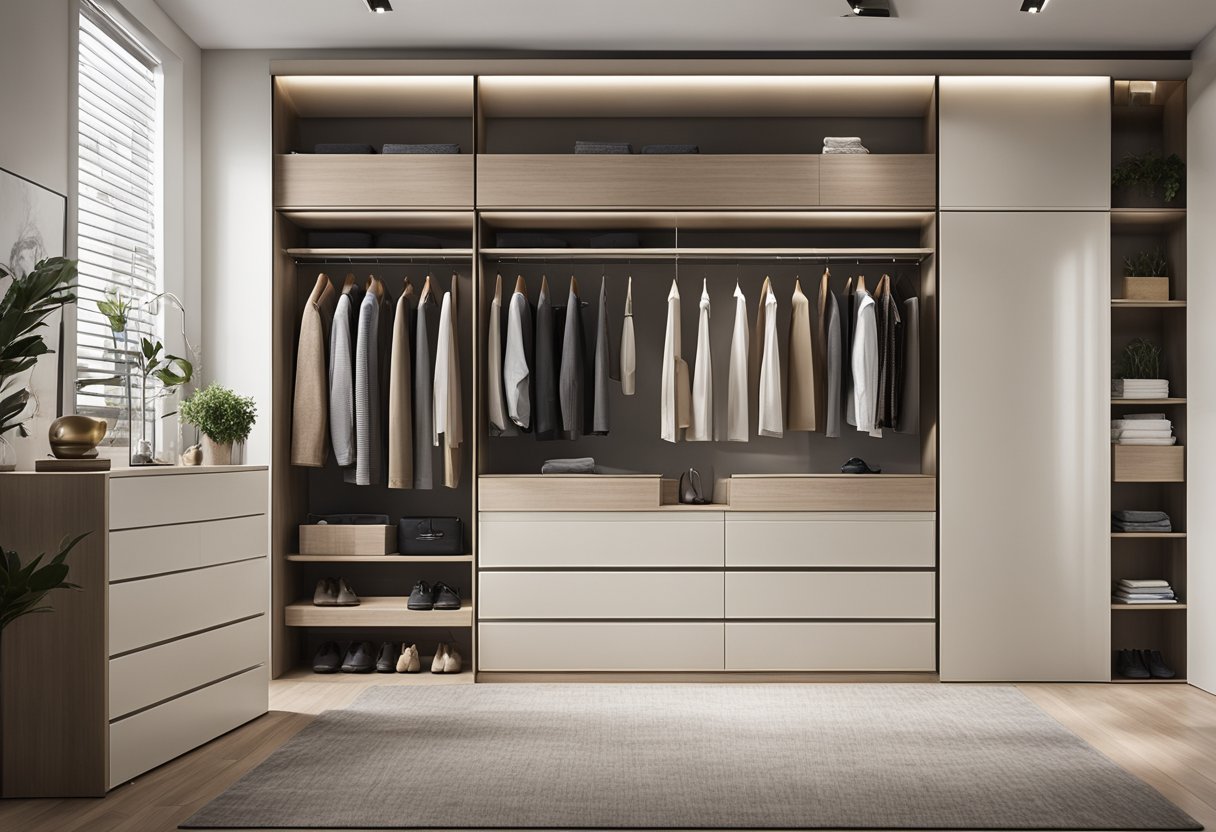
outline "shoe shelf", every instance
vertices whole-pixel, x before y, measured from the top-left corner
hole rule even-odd
[[[1112,675],[1111,682],[1117,684],[1187,684],[1187,679],[1177,677],[1168,679],[1154,678],[1142,679],[1128,678]]]
[[[1129,540],[1175,539],[1186,539],[1186,532],[1144,532],[1140,533],[1112,532],[1110,537],[1114,540],[1124,539]]]
[[[288,554],[285,559],[292,562],[321,563],[373,563],[387,565],[452,563],[470,563],[474,560],[472,554],[452,555],[331,555],[316,555]]]
[[[316,673],[309,667],[299,667],[289,670],[274,681],[303,682],[314,682],[328,684],[424,686],[437,686],[467,684],[473,684],[475,674],[467,668],[458,673],[446,673],[432,674],[429,669],[432,656],[424,656],[423,670],[417,673]]]
[[[1126,611],[1145,612],[1152,611],[1184,611],[1188,608],[1186,603],[1168,604],[1125,604],[1111,603],[1111,610],[1123,612]]]
[[[400,627],[405,628],[440,627],[444,628],[471,627],[473,623],[473,612],[470,600],[462,599],[462,609],[449,611],[445,610],[416,611],[407,609],[407,596],[373,596],[361,598],[360,605],[346,607],[316,606],[309,601],[301,601],[287,605],[285,609],[284,623],[290,627]]]
[[[1149,405],[1172,406],[1184,406],[1187,402],[1186,398],[1180,397],[1171,397],[1169,398],[1143,399],[1116,398],[1111,400],[1111,405],[1122,406],[1142,406]]]

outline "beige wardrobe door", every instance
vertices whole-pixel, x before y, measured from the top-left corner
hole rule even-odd
[[[1109,448],[1109,217],[1101,212],[942,212],[940,228],[940,675],[946,681],[984,680],[1105,681],[1110,679]]]

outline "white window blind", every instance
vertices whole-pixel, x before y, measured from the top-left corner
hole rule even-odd
[[[76,343],[77,365],[76,412],[107,419],[114,444],[128,443],[126,373],[143,336],[157,340],[160,323],[144,303],[161,291],[162,281],[157,262],[160,206],[160,74],[155,59],[115,22],[85,0],[79,17],[78,98],[78,239],[79,276]],[[96,304],[115,292],[132,305],[125,334],[115,334]],[[139,408],[139,393],[136,389],[134,407]]]

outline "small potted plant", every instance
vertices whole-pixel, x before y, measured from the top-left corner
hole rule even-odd
[[[1186,163],[1175,153],[1163,158],[1159,153],[1151,151],[1143,154],[1128,154],[1112,169],[1112,187],[1123,190],[1121,202],[1135,202],[1147,198],[1149,205],[1158,204],[1158,188],[1165,204],[1173,203],[1181,192],[1185,183]]]
[[[1168,262],[1159,248],[1152,251],[1142,251],[1124,260],[1123,298],[1129,300],[1156,301],[1164,301],[1169,299],[1169,287]]]
[[[233,443],[244,441],[248,436],[256,420],[256,406],[252,398],[239,396],[231,390],[213,383],[195,393],[181,404],[180,412],[182,420],[196,427],[202,435],[203,465],[232,465]]]
[[[1125,346],[1114,368],[1115,378],[1112,383],[1112,393],[1116,398],[1135,399],[1156,399],[1169,397],[1169,380],[1162,377],[1161,357],[1162,351],[1161,347],[1143,338],[1135,338]]]

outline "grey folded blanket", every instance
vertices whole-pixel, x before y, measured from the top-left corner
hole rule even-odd
[[[595,473],[595,458],[585,457],[583,458],[563,458],[546,460],[543,464],[541,470],[541,474],[590,474]]]
[[[1150,523],[1128,523],[1114,522],[1112,525],[1112,530],[1118,532],[1172,532],[1172,526],[1170,522]]]
[[[387,143],[382,146],[382,153],[387,154],[460,154],[460,145],[455,143],[425,143],[419,144]]]
[[[314,153],[319,154],[374,154],[375,150],[373,146],[369,144],[347,143],[319,143],[314,145]]]
[[[1137,523],[1146,523],[1163,521],[1168,522],[1170,521],[1168,514],[1162,511],[1132,510],[1119,510],[1112,512],[1112,518],[1117,521]]]
[[[642,146],[642,154],[699,154],[699,146],[695,144],[655,144]]]
[[[628,143],[616,142],[605,142],[576,140],[575,149],[575,154],[628,154],[632,153],[632,145]]]

